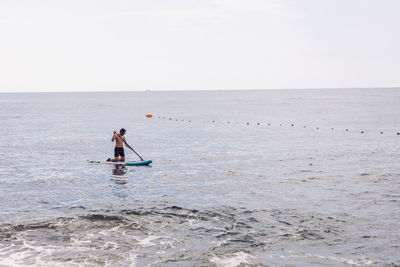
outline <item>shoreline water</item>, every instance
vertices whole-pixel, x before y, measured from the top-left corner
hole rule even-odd
[[[400,124],[400,117],[397,109],[400,90],[365,90],[255,91],[159,92],[88,93],[78,94],[1,94],[0,163],[0,265],[66,265],[70,264],[115,265],[212,265],[223,266],[244,264],[265,265],[329,265],[388,266],[400,264],[400,258],[397,254],[400,228],[399,205],[400,152],[399,137],[394,133]],[[153,159],[153,167],[116,169],[107,165],[94,166],[87,163],[88,159],[105,159],[112,153],[113,145],[110,141],[112,131],[123,127],[127,129],[127,140],[142,156]],[[158,114],[180,121],[157,118]],[[155,115],[152,119],[144,117],[149,111]],[[115,175],[123,177],[124,181],[112,179]],[[132,151],[127,160],[136,160]]]

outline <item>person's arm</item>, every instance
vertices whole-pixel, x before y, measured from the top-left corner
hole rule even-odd
[[[114,133],[111,141],[114,142],[116,138],[116,133],[114,130],[113,134]]]
[[[124,142],[123,142],[127,148],[132,149],[130,150],[134,151],[132,147],[130,147],[126,141],[125,137],[122,137]]]

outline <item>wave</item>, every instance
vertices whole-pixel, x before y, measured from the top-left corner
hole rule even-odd
[[[275,264],[278,259],[282,263],[290,263],[294,260],[303,265],[311,261],[322,264],[339,264],[350,263],[356,265],[374,264],[381,263],[378,258],[372,259],[363,255],[359,248],[353,247],[356,239],[347,229],[351,226],[351,216],[342,213],[338,218],[314,213],[302,213],[292,209],[254,210],[232,207],[221,207],[205,210],[188,209],[176,206],[163,207],[98,211],[75,216],[54,218],[46,221],[20,224],[1,224],[0,229],[0,265],[72,265],[147,265],[227,265],[232,266],[241,265],[256,265]],[[321,254],[311,253],[324,247],[332,248]],[[368,252],[370,248],[367,241],[356,241],[363,242],[364,251]]]

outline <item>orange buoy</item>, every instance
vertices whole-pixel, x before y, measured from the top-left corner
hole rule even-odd
[[[154,116],[150,113],[149,113],[145,115],[147,118],[152,118]]]

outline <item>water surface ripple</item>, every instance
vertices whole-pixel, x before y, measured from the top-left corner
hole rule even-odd
[[[69,266],[73,265],[94,266],[301,266],[400,266],[400,137],[396,134],[400,129],[400,117],[397,110],[400,97],[400,89],[350,89],[344,90],[226,91],[94,93],[0,94],[0,266]],[[152,167],[128,167],[99,164],[89,164],[86,160],[102,160],[112,155],[111,132],[123,127],[127,129],[126,139],[144,158],[154,160]],[[134,153],[126,151],[128,160],[138,160]],[[151,120],[143,116],[149,112],[155,114]]]

